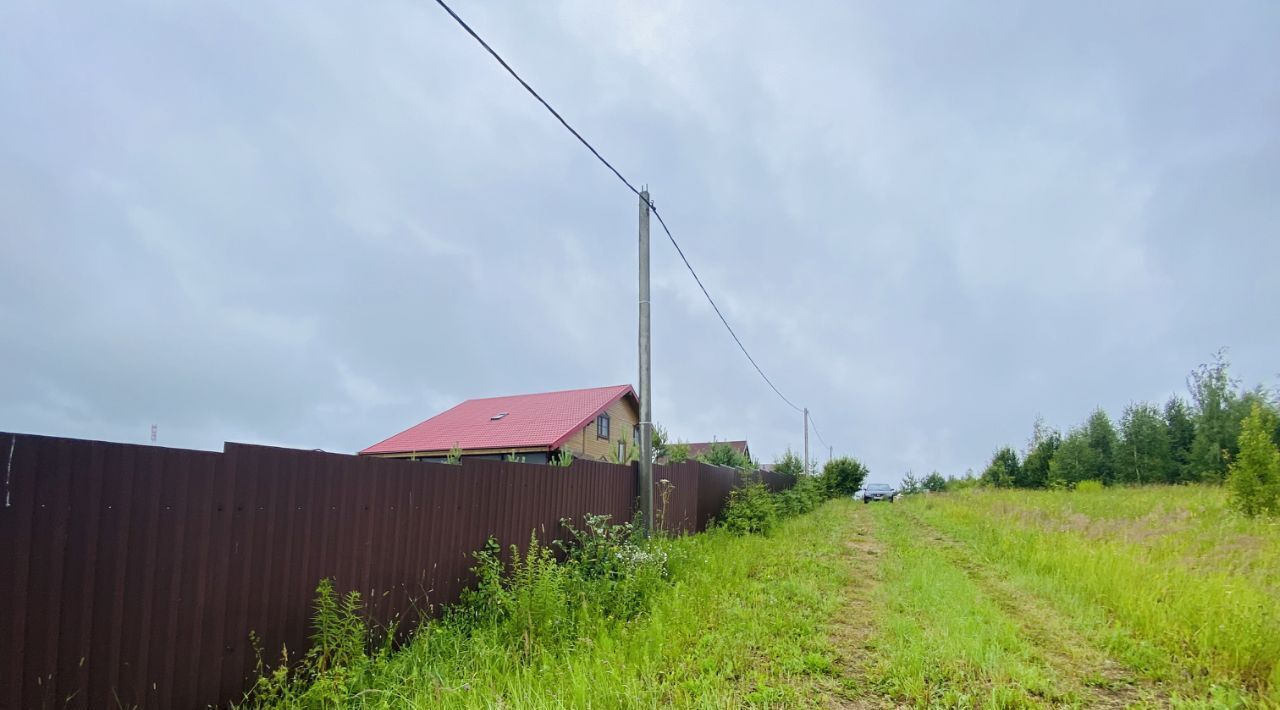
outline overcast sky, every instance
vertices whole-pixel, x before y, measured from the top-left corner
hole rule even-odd
[[[895,481],[905,472],[979,470],[998,444],[1023,445],[1037,413],[1064,429],[1102,405],[1116,417],[1128,402],[1183,391],[1186,372],[1224,345],[1244,383],[1275,385],[1280,361],[1280,2],[1217,2],[515,2],[456,0],[455,8],[630,179],[645,183],[701,277],[762,367],[789,398],[809,407],[826,442],[869,463],[877,479]],[[219,450],[225,440],[355,452],[467,398],[636,382],[636,200],[430,0],[302,3],[15,2],[0,5],[0,430],[145,443],[156,423],[161,444]],[[750,368],[659,231],[653,243],[654,417],[682,439],[746,438],[763,461],[802,444],[801,421]]]

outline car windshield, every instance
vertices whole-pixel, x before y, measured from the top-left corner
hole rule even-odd
[[[883,484],[872,484],[867,487],[867,490],[876,491],[886,491],[891,490],[890,486]]]

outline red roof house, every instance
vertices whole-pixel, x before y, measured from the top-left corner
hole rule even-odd
[[[443,460],[455,446],[467,457],[499,458],[513,453],[532,463],[543,463],[563,451],[573,452],[574,457],[605,461],[615,455],[623,461],[634,445],[639,418],[637,397],[631,385],[616,386],[468,400],[359,452],[363,455],[431,460]]]

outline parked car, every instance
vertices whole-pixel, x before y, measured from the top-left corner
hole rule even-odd
[[[887,500],[892,503],[898,493],[892,487],[886,484],[869,484],[863,491],[862,499],[864,503],[868,504],[873,500]]]

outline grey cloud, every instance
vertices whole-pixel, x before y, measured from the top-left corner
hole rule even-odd
[[[460,3],[457,8],[632,179],[647,183],[690,258],[752,352],[788,396],[809,406],[834,449],[864,457],[879,477],[980,466],[997,444],[1023,442],[1037,411],[1064,428],[1099,404],[1116,413],[1131,399],[1164,397],[1217,346],[1228,345],[1246,383],[1273,379],[1278,340],[1273,327],[1280,217],[1280,13],[1272,3],[966,4],[821,3],[814,5],[667,3],[644,7],[568,1],[552,4]],[[0,428],[140,442],[156,421],[163,443],[216,449],[225,438],[353,451],[467,397],[635,381],[635,200],[431,3],[391,2],[369,6],[269,3],[243,7],[139,3],[9,7],[0,19],[0,272]],[[766,459],[800,443],[799,420],[752,372],[661,235],[654,233],[655,409],[658,420],[686,439],[747,437]]]

